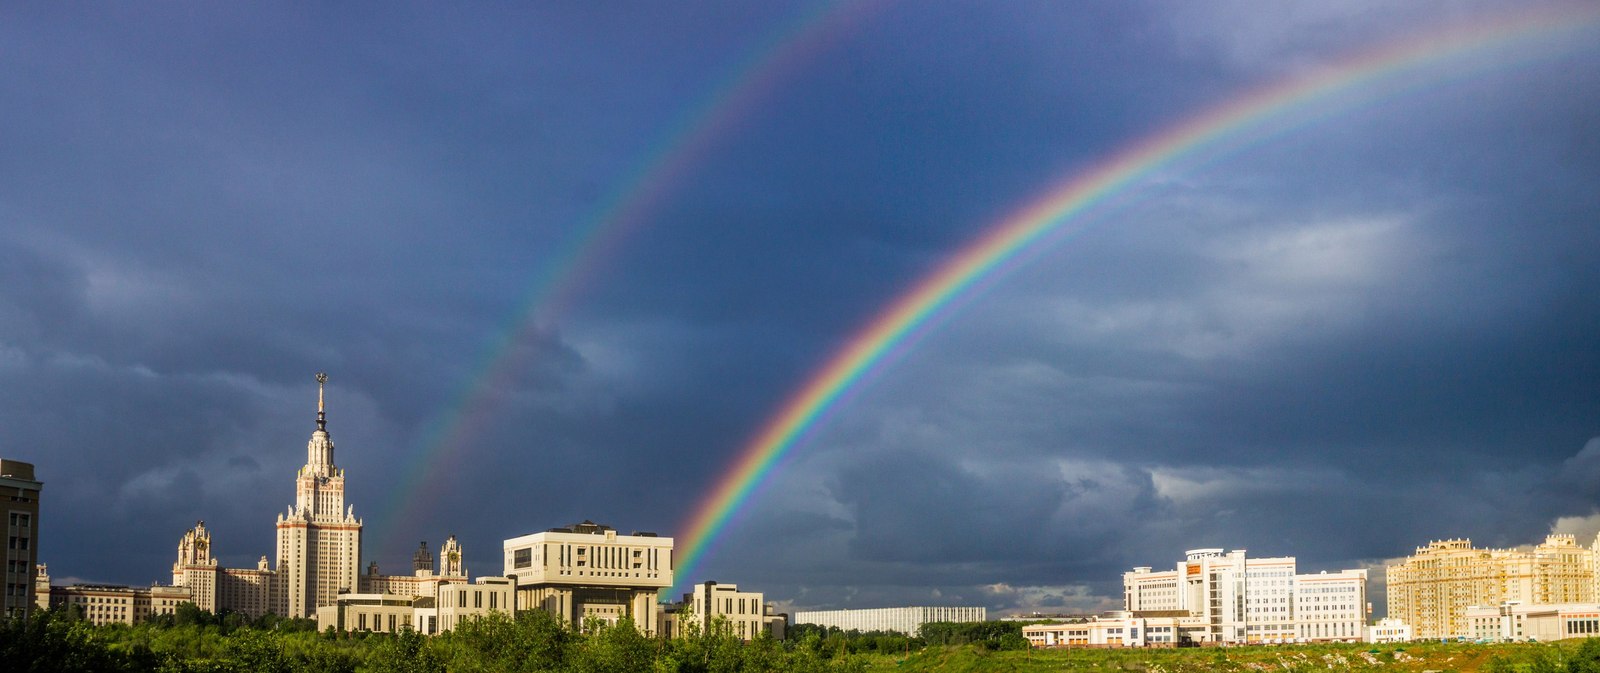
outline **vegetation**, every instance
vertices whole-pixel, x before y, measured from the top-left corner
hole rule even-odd
[[[614,626],[594,622],[581,630],[571,630],[543,611],[471,621],[454,631],[430,638],[415,634],[317,633],[310,621],[269,618],[254,620],[187,609],[170,618],[136,626],[94,627],[63,612],[40,613],[28,620],[0,620],[0,661],[5,672],[76,671],[209,673],[310,671],[316,673],[421,672],[730,673],[773,670],[812,673],[887,671],[1141,671],[1149,673],[1182,673],[1206,671],[1337,671],[1535,673],[1600,673],[1600,639],[1514,644],[1418,643],[1380,646],[1349,644],[1168,649],[1026,649],[1017,623],[928,624],[919,638],[884,632],[864,633],[800,625],[791,628],[789,640],[741,642],[723,624],[668,641],[642,636],[627,622]]]
[[[134,626],[116,625],[96,627],[62,612],[41,612],[26,620],[0,620],[0,668],[8,673],[67,672],[275,673],[297,671],[320,673],[392,672],[401,673],[465,672],[692,673],[736,673],[748,671],[853,672],[864,670],[865,662],[849,653],[850,647],[824,651],[821,639],[781,642],[764,637],[745,644],[721,624],[704,634],[692,630],[688,637],[666,640],[642,636],[627,619],[615,626],[594,622],[581,631],[570,629],[545,612],[533,611],[511,617],[500,614],[468,622],[453,631],[429,638],[408,631],[397,634],[316,632],[308,620],[251,619],[187,609],[170,618]]]

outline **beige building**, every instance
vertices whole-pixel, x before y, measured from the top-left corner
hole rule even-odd
[[[645,532],[622,535],[609,526],[588,521],[503,541],[504,576],[516,578],[517,605],[522,609],[543,609],[560,618],[564,623],[578,627],[597,619],[613,624],[628,616],[645,635],[659,634],[657,594],[673,584],[673,539]]]
[[[686,635],[693,623],[693,630],[699,633],[710,633],[714,624],[723,623],[733,635],[747,641],[764,634],[779,640],[785,638],[787,627],[787,615],[777,613],[772,605],[765,603],[763,593],[740,591],[736,585],[709,581],[694,586],[691,592],[683,595],[683,601],[664,606],[661,611],[661,634],[665,637],[680,637]]]
[[[416,630],[417,611],[414,604],[417,600],[414,596],[374,593],[346,593],[338,596],[332,604],[318,607],[315,615],[319,630],[352,631],[363,631],[393,633],[403,629]]]
[[[36,573],[39,589],[38,608],[67,610],[96,625],[119,623],[131,625],[148,621],[158,616],[174,614],[180,604],[190,602],[189,591],[182,587],[164,586],[140,587],[82,584],[63,586],[50,586],[47,566],[40,564]]]
[[[33,464],[0,458],[0,509],[5,510],[0,515],[6,523],[7,544],[4,551],[5,565],[3,574],[4,593],[0,600],[0,614],[18,617],[28,617],[37,602],[34,573],[38,560],[41,482],[36,479]]]
[[[473,583],[448,583],[439,585],[433,611],[419,610],[419,614],[424,614],[429,618],[425,621],[419,621],[424,633],[430,634],[453,630],[465,620],[479,618],[495,612],[511,615],[515,613],[515,581],[504,577],[480,577]]]
[[[367,573],[362,575],[359,581],[359,593],[392,594],[416,597],[434,597],[442,584],[466,583],[468,579],[461,546],[452,534],[441,547],[439,569],[435,572],[432,554],[428,551],[426,541],[422,542],[420,548],[413,556],[413,571],[411,575],[383,575],[378,572],[378,565],[375,561],[369,565]]]
[[[334,462],[334,445],[327,431],[322,389],[327,377],[319,372],[317,425],[307,446],[307,462],[296,475],[296,503],[277,518],[277,582],[281,596],[278,614],[296,617],[312,617],[317,607],[333,604],[339,593],[359,590],[358,579],[362,521],[353,515],[353,506],[347,507],[344,500],[345,474]]]
[[[812,624],[825,627],[836,627],[845,631],[855,630],[863,632],[880,631],[892,631],[914,636],[919,634],[923,624],[937,622],[978,622],[987,620],[987,612],[985,607],[900,607],[892,608],[852,609],[820,611],[797,611],[793,616],[794,624]]]
[[[1195,643],[1274,643],[1328,641],[1357,641],[1365,639],[1366,593],[1366,571],[1358,569],[1307,575],[1297,574],[1295,557],[1248,558],[1244,550],[1200,549],[1187,551],[1185,560],[1169,571],[1155,571],[1150,567],[1137,567],[1124,574],[1125,610],[1133,614],[1187,614],[1201,619],[1203,630],[1183,632]]]
[[[1468,539],[1433,541],[1399,563],[1387,566],[1388,615],[1412,625],[1416,638],[1468,637],[1472,630],[1466,616],[1469,606],[1495,606],[1504,604],[1545,605],[1585,603],[1595,600],[1595,566],[1593,550],[1579,546],[1572,535],[1554,534],[1530,549],[1476,549]]]

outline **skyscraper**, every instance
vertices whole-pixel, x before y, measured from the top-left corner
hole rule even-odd
[[[319,372],[316,377],[319,384],[317,422],[307,446],[307,462],[299,471],[296,481],[296,504],[277,517],[277,554],[276,581],[279,597],[277,612],[286,616],[307,617],[314,615],[317,607],[334,603],[339,591],[357,591],[362,523],[344,503],[345,473],[334,463],[334,445],[327,431],[323,391],[328,376]]]

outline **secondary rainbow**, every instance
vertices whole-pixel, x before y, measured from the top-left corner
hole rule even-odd
[[[422,433],[419,455],[411,461],[378,520],[383,528],[373,535],[376,548],[387,544],[389,527],[412,518],[438,497],[440,489],[422,489],[426,475],[435,474],[469,447],[473,435],[492,415],[492,404],[513,382],[530,349],[516,347],[530,332],[546,328],[566,314],[576,297],[630,233],[636,231],[730,130],[814,54],[885,5],[884,0],[820,2],[786,23],[762,41],[706,96],[686,109],[601,204],[566,239],[546,263],[515,310],[465,378],[465,384]]]
[[[1467,54],[1560,33],[1592,29],[1600,15],[1600,9],[1591,6],[1519,14],[1430,34],[1367,51],[1330,67],[1249,92],[1131,144],[1094,167],[1057,183],[1041,197],[996,223],[904,293],[856,333],[803,384],[758,431],[680,529],[684,543],[674,572],[677,584],[685,587],[735,512],[746,503],[779,462],[856,383],[863,380],[954,301],[1041,241],[1061,235],[1063,226],[1146,177],[1196,153],[1304,105],[1348,93],[1379,80]]]

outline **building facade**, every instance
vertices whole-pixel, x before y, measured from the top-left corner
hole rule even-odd
[[[1198,618],[1204,629],[1183,632],[1195,643],[1274,643],[1328,641],[1357,641],[1365,639],[1366,593],[1366,571],[1358,569],[1307,575],[1297,574],[1295,557],[1249,558],[1244,550],[1225,551],[1219,548],[1190,550],[1171,571],[1155,571],[1150,567],[1137,567],[1124,574],[1125,611],[1135,615],[1180,613]]]
[[[1588,638],[1600,636],[1600,604],[1586,603],[1546,605],[1510,602],[1496,606],[1471,606],[1464,612],[1468,630],[1464,637],[1482,641],[1537,641],[1544,642],[1573,638]]]
[[[1368,642],[1375,643],[1397,643],[1408,642],[1413,639],[1411,626],[1400,619],[1387,617],[1378,620],[1368,628]]]
[[[985,607],[901,607],[895,608],[854,609],[819,611],[796,611],[793,618],[795,624],[812,624],[825,627],[836,627],[845,631],[855,630],[863,632],[880,631],[892,631],[914,636],[919,635],[923,624],[935,622],[979,622],[987,620],[987,612]]]
[[[0,598],[0,614],[16,617],[28,617],[38,601],[34,572],[38,562],[41,482],[36,479],[33,464],[14,460],[0,459],[0,516],[6,524],[7,545],[4,551],[5,565],[3,574],[4,594]]]
[[[1495,606],[1504,604],[1545,605],[1587,603],[1595,600],[1595,549],[1580,547],[1572,535],[1553,534],[1531,549],[1475,549],[1468,538],[1433,541],[1399,563],[1387,566],[1388,615],[1411,624],[1418,639],[1469,637],[1473,630],[1466,616],[1469,606]]]
[[[1191,616],[1181,611],[1176,614],[1136,613],[1125,611],[1117,611],[1108,614],[1071,622],[1025,625],[1022,633],[1032,646],[1054,648],[1065,647],[1104,648],[1129,647],[1174,647],[1181,643],[1199,641],[1207,632],[1207,624],[1203,618]]]
[[[571,626],[580,627],[595,619],[614,624],[628,617],[643,634],[654,635],[660,632],[656,595],[673,584],[673,539],[645,532],[622,535],[608,525],[585,522],[503,541],[504,576],[516,578],[517,604],[521,609],[544,609]]]
[[[691,592],[683,595],[682,601],[664,606],[661,612],[661,634],[665,637],[682,637],[692,630],[699,633],[710,633],[716,624],[725,624],[731,633],[747,641],[765,635],[780,640],[786,636],[787,615],[777,613],[772,605],[765,603],[763,593],[740,591],[736,585],[709,581],[694,586]]]

